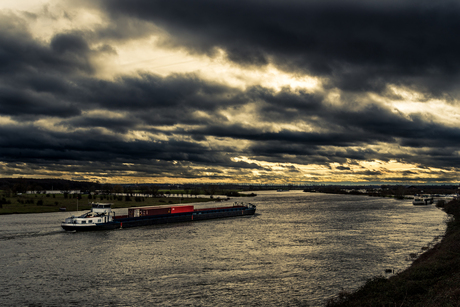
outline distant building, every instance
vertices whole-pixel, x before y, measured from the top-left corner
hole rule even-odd
[[[73,194],[81,194],[81,191],[79,190],[70,190],[66,191],[58,190],[48,190],[44,191],[27,191],[26,194],[62,194],[66,193]]]

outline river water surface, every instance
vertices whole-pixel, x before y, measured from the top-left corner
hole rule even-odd
[[[298,191],[282,192],[266,191],[257,193],[258,197],[245,199],[257,205],[256,216],[177,224],[85,233],[64,232],[60,227],[60,221],[72,214],[68,212],[0,216],[0,306],[321,306],[340,291],[357,289],[368,279],[378,275],[385,275],[385,269],[402,270],[410,265],[410,254],[417,253],[444,234],[446,214],[433,206],[413,206],[410,200],[401,201],[363,196],[315,194]]]

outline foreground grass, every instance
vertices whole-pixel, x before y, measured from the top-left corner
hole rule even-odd
[[[207,198],[183,197],[138,198],[130,197],[131,201],[126,201],[125,197],[118,198],[116,197],[107,196],[102,199],[99,197],[95,199],[88,199],[88,195],[83,195],[77,205],[77,198],[73,198],[70,194],[68,198],[65,198],[63,194],[58,194],[47,196],[43,194],[30,194],[26,195],[11,197],[0,197],[0,199],[3,199],[10,204],[2,204],[0,210],[0,214],[38,213],[51,212],[55,212],[60,210],[60,208],[66,208],[66,211],[76,211],[78,206],[78,210],[90,210],[91,206],[88,203],[95,202],[100,202],[113,203],[113,208],[122,208],[144,206],[153,206],[169,204],[183,204],[195,202],[204,202],[213,201],[213,199]]]
[[[389,278],[377,277],[369,281],[354,293],[343,292],[326,304],[330,307],[361,306],[421,306],[425,307],[460,306],[460,201],[454,200],[444,206],[445,212],[452,215],[452,219],[448,223],[445,237],[431,249],[422,254],[407,270]]]

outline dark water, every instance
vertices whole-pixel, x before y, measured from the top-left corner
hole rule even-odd
[[[418,253],[444,232],[446,215],[434,206],[414,207],[410,201],[354,196],[315,194],[293,191],[289,192],[258,192],[258,196],[249,200],[257,206],[257,215],[249,217],[88,233],[68,233],[60,229],[60,222],[71,213],[35,214],[0,216],[0,306],[249,306],[323,306],[325,301],[343,288],[347,290],[356,289],[371,277],[384,274],[385,269],[401,270],[410,265],[409,254]]]

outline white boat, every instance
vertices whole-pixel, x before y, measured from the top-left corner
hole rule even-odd
[[[65,221],[61,223],[61,227],[66,230],[74,230],[78,231],[89,230],[102,229],[100,228],[109,229],[119,228],[119,223],[114,223],[113,218],[114,212],[112,212],[111,203],[92,203],[92,207],[91,211],[77,217],[73,216],[65,219]]]
[[[414,197],[413,204],[414,205],[428,205],[433,204],[434,200],[433,197]]]
[[[413,205],[427,205],[427,204],[423,198],[414,198],[413,203]]]

